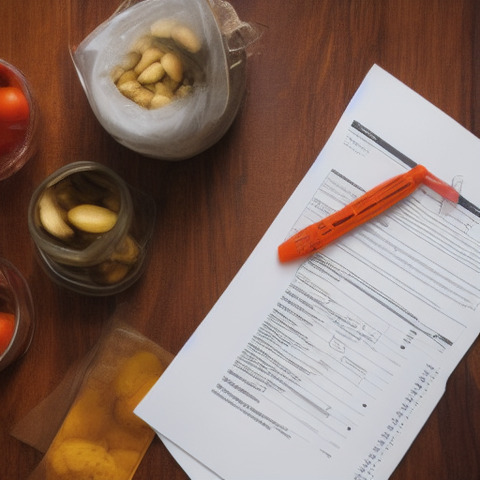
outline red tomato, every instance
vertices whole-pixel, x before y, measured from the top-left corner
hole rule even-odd
[[[11,341],[14,333],[15,327],[15,318],[13,314],[9,313],[0,312],[0,355],[4,353]]]
[[[14,87],[0,87],[0,122],[10,124],[20,122],[25,122],[29,117],[29,105],[27,100],[21,89]]]
[[[27,100],[21,89],[16,87],[8,86],[6,87],[0,87],[0,155],[8,154],[21,145],[24,140],[29,120],[29,105]]]

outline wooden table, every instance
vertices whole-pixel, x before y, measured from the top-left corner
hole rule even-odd
[[[297,1],[231,0],[241,19],[266,25],[266,31],[249,58],[247,94],[233,126],[220,142],[204,153],[186,161],[172,162],[147,159],[117,144],[99,124],[89,106],[70,59],[68,45],[112,13],[119,2],[103,0],[1,0],[0,5],[0,57],[19,67],[31,82],[41,113],[39,153],[19,173],[0,184],[0,255],[14,263],[28,279],[35,303],[37,326],[33,343],[23,360],[0,374],[0,479],[26,479],[43,455],[9,435],[10,428],[54,389],[72,364],[88,352],[117,305],[125,302],[134,308],[131,324],[172,353],[177,353],[235,275],[320,151],[369,68],[376,62],[474,133],[480,136],[480,4],[475,0],[301,0]],[[49,281],[36,260],[27,228],[27,207],[34,188],[50,173],[67,163],[79,160],[94,160],[110,166],[133,185],[153,195],[158,211],[149,265],[141,280],[126,292],[108,298],[92,298],[65,291]],[[477,480],[480,476],[480,345],[477,341],[452,375],[441,401],[391,479]],[[134,477],[138,480],[188,478],[159,440],[155,439]]]

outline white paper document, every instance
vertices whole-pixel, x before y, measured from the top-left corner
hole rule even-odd
[[[193,479],[263,480],[385,480],[391,475],[445,391],[447,379],[480,332],[480,209],[480,188],[480,140],[378,66],[371,68],[322,151],[234,280],[135,412],[159,433],[185,470]],[[433,174],[461,190],[461,205],[454,205],[423,185],[399,204],[310,257],[281,265],[277,257],[277,246],[294,233],[337,210],[380,183],[417,165],[425,165]]]

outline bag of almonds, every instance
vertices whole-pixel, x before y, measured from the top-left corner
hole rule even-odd
[[[189,158],[207,149],[221,138],[234,120],[244,94],[247,48],[260,37],[261,31],[258,27],[240,20],[231,5],[222,0],[143,0],[126,2],[119,7],[113,16],[100,25],[77,46],[72,48],[72,58],[82,85],[92,108],[101,125],[121,144],[145,156],[167,160],[179,160]]]

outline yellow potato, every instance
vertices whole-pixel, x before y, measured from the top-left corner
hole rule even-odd
[[[78,398],[74,405],[70,409],[65,419],[59,432],[60,438],[82,438],[90,440],[94,440],[101,439],[108,428],[111,418],[111,409],[112,401],[107,398],[104,392],[97,390],[86,388]]]
[[[117,399],[115,403],[114,416],[119,423],[127,427],[143,427],[147,425],[139,418],[133,412],[136,407],[156,382],[160,378],[156,375],[152,375],[148,378],[146,378],[144,383],[134,395],[126,397],[124,396]]]
[[[153,376],[160,377],[164,370],[164,367],[156,355],[147,351],[141,351],[130,357],[123,363],[114,382],[114,390],[119,397],[131,397],[138,392],[143,385]]]
[[[48,453],[47,458],[47,470],[49,473],[49,478],[61,480],[118,480],[116,463],[113,457],[108,453],[104,447],[95,443],[79,439],[70,439],[61,443]]]

